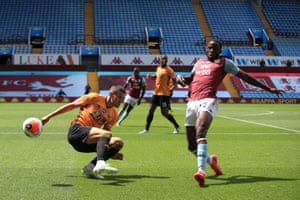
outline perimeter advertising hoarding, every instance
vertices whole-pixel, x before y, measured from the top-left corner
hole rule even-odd
[[[288,94],[293,94],[291,93],[300,94],[300,77],[298,73],[290,73],[288,76],[284,73],[250,73],[255,77],[266,84],[270,87],[276,87],[283,90]],[[122,85],[125,83],[126,79],[132,72],[104,72],[99,73],[100,87],[101,88],[100,93],[106,95],[108,94],[109,89],[111,85],[117,84]],[[275,99],[271,98],[265,99],[267,98],[254,98],[244,99],[244,103],[254,103],[253,100],[257,103],[298,103],[300,99],[293,97],[295,98],[281,98]],[[257,87],[251,85],[235,77],[237,85],[236,85],[239,89],[239,91],[254,92],[263,92],[268,93]],[[174,91],[172,100],[179,99],[183,100],[187,98],[188,92],[188,88],[176,88]],[[217,94],[218,98],[222,99],[226,99],[226,102],[232,98],[229,93],[226,89],[222,82],[218,89]],[[151,99],[153,93],[154,85],[154,81],[146,79],[147,89],[144,96],[146,98]],[[141,76],[145,76],[149,72],[141,72]],[[242,102],[243,97],[238,100],[236,98],[235,102]]]
[[[19,72],[13,71],[9,72],[7,71],[3,72],[3,70],[0,74],[0,97],[55,97],[59,96],[72,97],[77,97],[83,95],[85,87],[87,83],[87,72],[82,72],[62,71],[52,72],[48,71],[44,72],[40,71],[24,72],[26,71]]]
[[[13,60],[15,65],[79,65],[80,63],[80,58],[79,54],[15,54]]]
[[[264,61],[266,67],[287,67],[288,63],[289,63],[291,67],[300,67],[300,57],[275,56],[233,56],[233,60],[238,66],[243,67],[261,67],[261,61]],[[101,54],[101,65],[119,66],[123,65],[146,66],[155,66],[160,64],[160,55],[143,55],[136,54],[138,55],[114,54]],[[168,55],[168,64],[172,66],[191,66],[195,64],[199,58],[206,56],[204,55]]]
[[[80,54],[15,54],[13,60],[15,65],[55,65],[59,64],[64,65],[80,65]],[[263,61],[266,67],[287,67],[288,64],[292,67],[300,67],[300,57],[274,56],[234,56],[233,60],[238,66],[243,67],[261,67],[261,61]],[[153,55],[137,54],[133,55],[129,54],[101,54],[100,59],[101,65],[119,66],[123,65],[146,66],[156,66],[160,64],[160,55]],[[196,63],[198,59],[206,55],[168,55],[168,64],[172,66],[192,66]]]

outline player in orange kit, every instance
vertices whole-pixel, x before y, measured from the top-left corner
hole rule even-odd
[[[161,109],[161,113],[166,119],[172,123],[174,127],[174,131],[173,132],[174,134],[178,134],[180,129],[179,124],[178,124],[173,116],[170,111],[170,99],[171,93],[176,85],[176,77],[173,70],[170,66],[167,65],[168,59],[166,55],[162,55],[161,58],[161,65],[157,67],[155,75],[152,75],[148,74],[147,77],[149,79],[155,80],[155,87],[152,99],[150,108],[146,119],[146,123],[145,128],[143,131],[139,132],[141,134],[145,134],[149,133],[149,129],[153,119],[155,110],[157,110],[156,109],[158,105]]]
[[[40,119],[44,125],[53,117],[70,111],[76,108],[80,108],[79,112],[71,122],[68,134],[68,140],[75,150],[86,153],[96,152],[97,156],[86,166],[82,169],[82,173],[89,177],[100,179],[105,178],[99,174],[105,173],[115,173],[119,170],[108,165],[106,162],[109,158],[123,160],[123,154],[119,153],[124,144],[121,138],[117,137],[112,137],[111,129],[118,119],[118,114],[117,109],[124,100],[125,94],[125,89],[121,86],[112,86],[109,91],[109,96],[104,96],[97,93],[92,93],[82,96],[70,103],[64,105]]]

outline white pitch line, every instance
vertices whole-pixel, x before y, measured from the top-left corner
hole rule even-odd
[[[5,135],[13,135],[11,134],[16,135],[22,135],[23,134],[24,136],[24,133],[20,131],[21,132],[0,132],[1,136],[2,134]],[[66,134],[68,133],[56,132],[50,132],[44,131],[41,133],[44,134],[44,132],[47,134],[54,135],[61,135]]]
[[[298,130],[290,129],[282,127],[272,125],[268,124],[260,123],[251,121],[245,120],[240,119],[226,116],[222,115],[217,115],[217,117],[219,117],[232,120],[243,122],[251,124],[259,125],[268,127],[275,128],[287,131],[298,133],[300,133],[300,131]]]
[[[298,130],[291,129],[277,126],[275,126],[268,124],[261,123],[245,120],[240,119],[226,116],[222,115],[218,115],[217,113],[217,117],[219,117],[227,119],[239,121],[251,124],[254,124],[268,127],[275,128],[282,130],[288,131],[296,133],[300,133],[300,131]],[[267,111],[262,113],[248,114],[242,116],[250,116],[267,115],[274,114],[274,112],[272,111]],[[178,108],[175,107],[175,109],[180,110],[184,110],[186,109]]]
[[[246,114],[242,114],[243,117],[250,116],[257,116],[270,115],[275,113],[272,111],[267,111],[265,112],[260,113]]]

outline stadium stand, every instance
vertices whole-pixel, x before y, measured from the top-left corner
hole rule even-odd
[[[45,45],[43,49],[43,53],[47,54],[64,53],[75,54],[79,54],[80,52],[80,46],[78,45]]]
[[[95,36],[97,44],[105,44],[102,52],[118,53],[131,52],[141,54],[149,53],[145,45],[145,35],[144,30],[145,26],[161,27],[163,31],[163,44],[160,49],[162,54],[205,55],[204,45],[205,37],[199,27],[199,23],[195,15],[191,0],[185,0],[173,2],[156,0],[145,2],[134,0],[119,0],[115,1],[103,0],[94,0],[95,22]],[[72,46],[84,42],[84,0],[79,1],[69,0],[63,2],[56,0],[40,3],[36,0],[28,1],[4,0],[0,12],[5,19],[0,26],[0,43],[5,44],[28,43],[28,28],[34,25],[46,26],[46,36],[44,53],[53,53],[56,48],[59,53],[77,53],[79,49]],[[262,55],[263,50],[249,46],[249,39],[246,33],[249,28],[263,27],[249,0],[224,1],[218,0],[200,0],[213,35],[231,48],[234,55]],[[263,10],[274,30],[280,30],[277,35],[284,35],[280,32],[292,33],[283,36],[297,35],[300,29],[298,21],[299,15],[299,3],[291,1],[277,1],[265,0],[263,4]],[[299,45],[290,46],[300,39],[296,38],[289,43],[286,37],[281,39],[273,38],[275,55],[284,56],[299,56]],[[120,44],[109,48],[107,44]],[[274,12],[280,13],[280,17],[275,17]],[[285,44],[279,43],[278,40],[285,40]],[[43,6],[47,6],[47,10],[43,11]],[[127,47],[121,47],[124,42]],[[18,11],[18,15],[13,14]],[[133,43],[133,47],[128,47]],[[43,16],[38,18],[35,16]]]
[[[32,49],[31,45],[14,45],[15,51],[15,53],[20,54],[30,54]]]
[[[233,55],[238,56],[238,55],[251,56],[263,56],[265,55],[263,49],[260,47],[241,46],[232,46],[228,48],[232,49],[231,50],[233,54]]]
[[[228,45],[245,45],[249,44],[249,39],[247,35],[248,28],[264,28],[250,1],[244,0],[235,1],[223,0],[201,0],[201,4],[203,8],[208,22],[214,38],[217,38],[225,44]]]
[[[300,38],[299,40],[300,32],[300,25],[299,21],[300,17],[300,5],[299,1],[287,1],[277,0],[279,1],[264,0],[262,3],[263,11],[266,18],[276,36],[272,38],[274,45],[274,54],[278,56],[300,56]]]
[[[61,45],[74,44],[83,42],[84,37],[84,9],[83,11],[84,0],[63,0],[65,1],[58,0],[44,1],[42,2],[38,0],[23,1],[19,0],[2,0],[0,8],[1,17],[0,32],[0,43],[28,43],[28,38],[29,28],[33,26],[42,26],[46,28],[46,37],[45,44],[55,45],[59,44]]]
[[[106,0],[94,0],[95,6],[95,34],[96,42],[100,44],[109,44],[113,43],[122,44],[146,44],[144,29],[148,26],[162,28],[163,34],[163,44],[162,53],[175,52],[181,54],[186,54],[197,44],[203,44],[204,39],[197,20],[190,0],[174,1],[166,1],[154,0],[145,2],[136,0],[118,0],[114,1]],[[178,48],[179,45],[182,48]]]
[[[277,1],[263,0],[262,3],[264,14],[273,30],[277,36],[300,36],[300,25],[299,21],[300,13],[300,6],[299,1]]]
[[[104,54],[149,54],[149,49],[147,46],[143,45],[101,45],[100,48],[101,53]]]
[[[300,39],[298,38],[291,38],[277,37],[272,38],[274,45],[274,53],[279,56],[299,56],[300,54]]]
[[[46,27],[46,37],[42,53],[47,54],[59,54],[63,53],[74,54],[79,54],[81,46],[85,44],[85,20],[84,5],[88,1],[93,3],[94,17],[94,32],[95,44],[91,45],[99,48],[101,54],[151,54],[146,42],[145,27],[154,27],[161,28],[163,40],[160,49],[160,54],[185,55],[205,55],[205,42],[208,36],[221,40],[226,48],[235,56],[265,56],[264,49],[259,46],[253,47],[247,34],[249,28],[258,29],[263,29],[264,25],[256,12],[252,0],[201,0],[197,1],[189,0],[153,0],[149,1],[133,0],[58,0],[44,1],[32,0],[28,1],[16,0],[1,0],[0,14],[2,21],[0,25],[0,45],[14,45],[14,53],[21,54],[32,54],[32,48],[28,41],[29,27],[36,26]],[[262,9],[267,21],[275,34],[271,39],[275,56],[300,56],[300,32],[299,15],[300,5],[299,1],[287,0],[262,0]],[[241,96],[247,98],[278,98],[266,92],[243,88],[237,80],[232,80],[239,90]],[[203,10],[211,35],[205,35],[201,27],[193,6],[196,2]],[[284,98],[300,98],[300,94],[293,91],[294,86],[286,85]],[[273,84],[271,76],[266,73],[263,79]]]
[[[203,46],[187,46],[165,45],[160,48],[162,54],[166,54],[183,55],[205,55],[205,47]]]

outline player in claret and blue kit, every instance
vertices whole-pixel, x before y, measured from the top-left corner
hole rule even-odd
[[[188,145],[188,149],[197,155],[197,171],[193,176],[200,186],[205,185],[206,169],[206,163],[210,164],[210,166],[218,176],[224,173],[217,163],[217,155],[209,155],[208,151],[207,134],[209,128],[216,114],[218,107],[217,97],[216,95],[218,87],[227,73],[230,73],[251,84],[278,95],[282,94],[284,91],[275,88],[271,88],[259,81],[255,78],[242,70],[230,60],[224,57],[220,57],[222,45],[218,40],[211,40],[206,48],[206,58],[199,59],[195,64],[191,72],[191,75],[186,77],[180,76],[176,78],[178,84],[185,85],[189,85],[189,93],[187,106],[185,123]]]
[[[122,108],[119,112],[119,118],[117,124],[117,126],[121,126],[119,125],[127,118],[129,114],[135,106],[136,105],[140,105],[141,101],[143,98],[145,93],[146,85],[145,79],[141,76],[140,75],[140,69],[136,66],[133,71],[133,75],[132,75],[128,77],[124,86],[125,90],[129,85],[129,90],[126,96],[125,97],[124,103]]]

